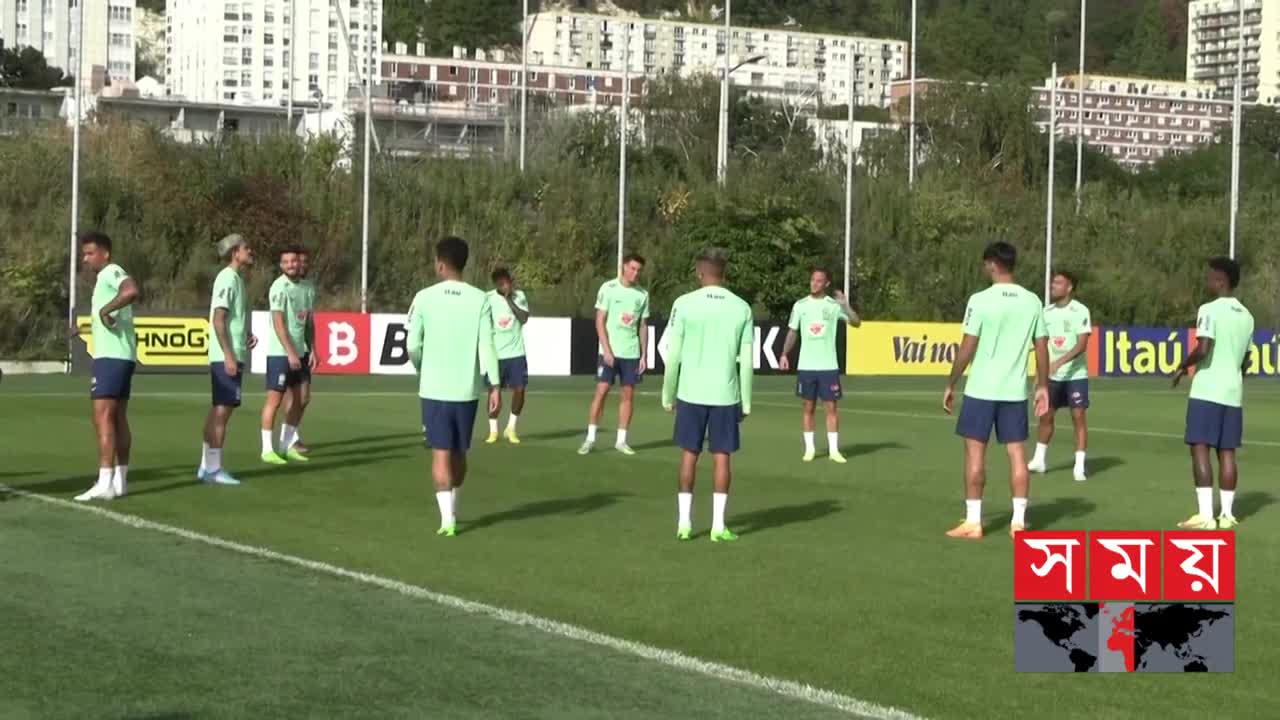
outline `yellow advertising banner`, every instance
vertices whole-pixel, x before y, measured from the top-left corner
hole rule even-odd
[[[962,338],[962,327],[960,323],[886,322],[864,322],[860,328],[848,330],[846,338],[846,374],[855,375],[945,376],[949,374]],[[1035,361],[1033,356],[1028,363],[1029,375],[1035,372]]]
[[[208,320],[202,317],[182,316],[136,316],[134,321],[137,338],[138,362],[140,366],[155,368],[204,366],[208,364]],[[85,315],[77,317],[77,329],[91,357],[93,352],[90,317]]]

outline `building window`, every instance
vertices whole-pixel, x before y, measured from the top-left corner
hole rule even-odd
[[[274,33],[270,32],[265,32],[263,38],[263,42],[265,46],[273,46],[275,43]]]

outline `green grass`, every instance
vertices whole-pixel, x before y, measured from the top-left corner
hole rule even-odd
[[[233,421],[225,463],[247,484],[237,489],[193,484],[208,383],[204,378],[139,376],[131,412],[136,437],[130,497],[105,506],[118,512],[395,580],[933,717],[1145,718],[1217,711],[1233,718],[1280,700],[1273,678],[1280,625],[1269,607],[1280,594],[1276,475],[1280,467],[1280,415],[1276,392],[1252,383],[1236,515],[1243,521],[1238,553],[1236,672],[1205,683],[1177,676],[1022,676],[1013,672],[1008,494],[1003,454],[993,449],[985,514],[990,535],[980,543],[949,541],[941,535],[961,517],[960,446],[942,412],[938,380],[851,379],[841,433],[850,465],[800,464],[799,412],[785,379],[764,380],[738,456],[728,522],[743,538],[727,547],[705,541],[711,508],[707,473],[695,497],[696,543],[675,543],[675,467],[669,420],[651,394],[641,397],[631,435],[634,459],[604,451],[578,458],[589,380],[539,380],[521,422],[525,445],[476,446],[462,504],[460,537],[440,540],[411,379],[321,379],[305,428],[313,463],[272,469],[258,464],[257,391]],[[0,717],[306,716],[505,717],[823,717],[827,710],[524,627],[514,626],[392,592],[120,524],[25,497],[0,502],[0,612],[14,623],[3,633],[0,670],[19,690],[0,694]],[[1059,440],[1050,451],[1051,474],[1034,480],[1029,521],[1036,528],[1166,529],[1195,510],[1186,452],[1180,438],[1185,396],[1160,381],[1095,381],[1090,482],[1071,481],[1069,445]],[[0,484],[66,499],[91,485],[95,464],[84,379],[8,378],[0,385],[0,434],[5,444]]]

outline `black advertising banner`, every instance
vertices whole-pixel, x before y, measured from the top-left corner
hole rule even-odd
[[[769,322],[755,322],[754,366],[758,374],[780,374],[779,364],[788,330],[784,324]],[[591,375],[596,373],[599,349],[594,319],[574,319],[571,332],[570,363],[571,373],[575,375]],[[651,319],[648,325],[647,364],[651,372],[664,372],[666,319]],[[837,356],[841,374],[845,371],[846,353],[842,351],[846,342],[846,327],[840,326],[836,340]],[[793,350],[793,368],[795,359]]]

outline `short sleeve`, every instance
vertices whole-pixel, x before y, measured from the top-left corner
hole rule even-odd
[[[1082,316],[1077,331],[1078,334],[1090,334],[1092,331],[1091,315],[1087,308],[1082,308]]]
[[[975,297],[971,297],[968,302],[963,319],[962,328],[964,334],[980,337],[981,333],[982,321],[981,312]],[[1041,315],[1037,329],[1043,328],[1043,315]]]
[[[516,307],[526,312],[529,312],[529,306],[525,292],[517,290],[514,294],[513,301]]]
[[[1216,322],[1210,309],[1206,306],[1202,306],[1199,311],[1197,320],[1196,331],[1197,337],[1201,337],[1213,339],[1216,333]]]
[[[108,288],[113,292],[118,292],[122,284],[129,276],[120,266],[113,266],[108,274]]]
[[[788,328],[792,330],[799,330],[800,324],[800,303],[798,302],[793,304],[788,322]]]
[[[608,308],[608,283],[602,285],[598,291],[594,309],[601,311],[606,311]]]
[[[269,300],[269,310],[274,311],[285,312],[287,301],[286,293],[283,287],[275,286],[271,290]]]
[[[223,309],[230,310],[236,301],[235,285],[222,279],[221,275],[215,282],[212,296],[211,307],[214,309]]]

